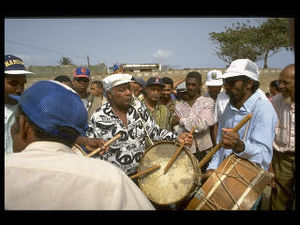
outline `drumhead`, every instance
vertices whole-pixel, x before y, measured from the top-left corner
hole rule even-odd
[[[176,203],[186,197],[192,190],[195,185],[195,180],[198,175],[196,158],[184,147],[176,159],[167,172],[163,174],[165,166],[166,166],[179,146],[173,142],[163,141],[165,142],[159,142],[149,148],[145,153],[141,160],[139,167],[138,172],[142,171],[154,165],[159,165],[162,167],[154,172],[140,177],[138,181],[141,189],[150,200],[160,205],[166,205]]]

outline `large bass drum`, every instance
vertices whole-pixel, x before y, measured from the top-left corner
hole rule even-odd
[[[148,174],[143,175],[138,179],[138,183],[141,189],[147,197],[154,205],[158,209],[174,209],[179,210],[184,208],[196,190],[200,185],[201,175],[201,171],[198,165],[197,159],[195,157],[186,147],[184,147],[174,162],[166,173],[164,175],[164,169],[178,148],[180,144],[170,141],[161,141],[148,148],[141,159],[138,171],[138,173],[154,165],[160,165],[160,169]]]

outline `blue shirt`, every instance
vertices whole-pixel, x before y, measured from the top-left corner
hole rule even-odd
[[[252,113],[253,117],[238,131],[240,138],[244,143],[245,147],[244,152],[236,153],[230,149],[220,148],[213,156],[206,170],[213,169],[217,169],[221,162],[228,156],[233,153],[240,157],[260,165],[263,169],[267,170],[272,159],[273,151],[272,145],[275,135],[275,128],[277,120],[277,115],[271,103],[267,99],[263,99],[259,93],[256,92],[248,98],[241,107],[240,109],[237,109],[230,104],[228,104],[220,118],[218,128],[217,143],[219,143],[221,139],[221,128],[232,128],[238,124],[247,114]]]

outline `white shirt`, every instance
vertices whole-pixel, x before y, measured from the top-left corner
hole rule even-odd
[[[108,162],[91,158],[86,158],[73,152],[70,148],[63,144],[56,142],[39,141],[31,143],[21,152],[8,155],[5,159],[5,209],[8,210],[114,210],[153,210],[154,208],[147,198],[134,182],[121,170]]]
[[[286,102],[281,93],[272,98],[272,104],[277,114],[278,118],[275,131],[275,136],[273,144],[273,148],[275,151],[282,152],[295,152],[295,102]]]
[[[17,105],[5,104],[5,154],[12,154],[13,152],[13,142],[10,129],[13,124],[15,120],[15,118],[14,113],[17,107]]]

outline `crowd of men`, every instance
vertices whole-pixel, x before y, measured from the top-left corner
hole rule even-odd
[[[75,69],[71,79],[67,76],[58,76],[53,81],[47,80],[37,82],[25,90],[26,74],[32,73],[25,69],[23,60],[13,55],[5,55],[5,209],[67,209],[154,210],[155,208],[138,186],[137,180],[130,180],[130,176],[136,174],[144,152],[156,142],[165,140],[184,143],[200,162],[217,143],[222,143],[221,149],[216,152],[208,163],[201,168],[204,181],[213,173],[227,156],[233,154],[257,164],[263,169],[274,174],[274,179],[269,184],[272,188],[270,203],[270,210],[295,210],[295,117],[294,64],[287,65],[281,72],[277,80],[270,83],[270,91],[271,95],[267,96],[259,87],[259,70],[257,65],[249,59],[238,59],[233,61],[224,74],[219,70],[211,70],[206,75],[207,92],[202,97],[203,75],[196,71],[189,72],[182,80],[174,80],[170,77],[151,77],[147,80],[128,74],[121,64],[114,65],[114,72],[103,79],[91,82],[90,70],[84,66]],[[253,114],[252,119],[236,133],[231,129],[249,113]],[[101,151],[89,158],[74,153],[72,149],[76,143],[87,155],[100,147]],[[122,135],[107,147],[105,144],[118,134]],[[254,204],[253,209],[259,209],[261,195]],[[184,84],[184,89],[177,89],[178,84]],[[189,133],[192,128],[196,128],[193,134]]]

